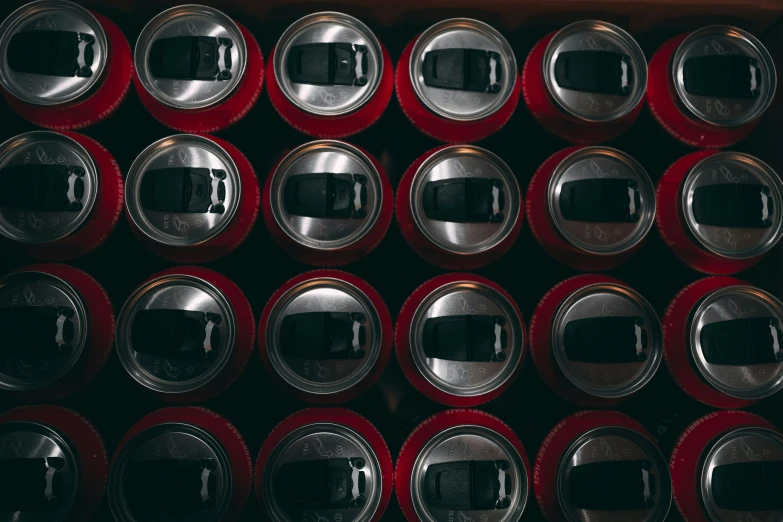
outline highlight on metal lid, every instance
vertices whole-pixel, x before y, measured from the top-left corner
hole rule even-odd
[[[169,8],[156,16],[143,28],[135,46],[134,61],[138,78],[146,90],[161,103],[177,109],[190,110],[206,108],[228,97],[242,80],[247,61],[247,46],[239,27],[231,18],[211,7],[191,4]]]

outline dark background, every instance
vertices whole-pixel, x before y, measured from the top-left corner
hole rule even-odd
[[[783,27],[769,16],[771,2],[760,2],[763,8],[715,6],[699,8],[666,4],[667,13],[654,12],[648,23],[619,14],[614,9],[628,11],[625,3],[601,2],[593,13],[581,2],[579,13],[569,9],[569,2],[552,2],[552,16],[542,15],[517,28],[503,31],[515,50],[520,69],[531,46],[546,33],[574,20],[596,18],[644,30],[635,34],[648,58],[662,42],[680,32],[712,23],[733,23],[762,37],[776,56],[783,54]],[[512,3],[496,2],[501,7],[492,13],[493,2],[475,2],[462,8],[419,9],[404,1],[401,8],[411,11],[393,25],[378,22],[370,6],[309,2],[266,8],[270,16],[258,17],[261,4],[234,2],[225,11],[252,30],[267,58],[282,31],[300,16],[319,10],[340,10],[359,17],[371,26],[396,62],[404,46],[431,23],[451,16],[470,16],[507,29],[503,10],[515,11]],[[227,417],[245,437],[254,459],[266,434],[284,417],[306,406],[275,389],[255,353],[240,379],[222,395],[204,404]],[[89,417],[105,434],[109,452],[129,426],[149,412],[164,405],[138,388],[113,355],[98,378],[82,392],[62,402]],[[245,291],[257,319],[273,291],[292,276],[312,268],[289,259],[272,240],[260,216],[248,239],[232,254],[207,266],[228,276]],[[502,397],[480,408],[500,417],[519,434],[532,461],[544,436],[559,419],[580,409],[560,399],[544,385],[528,357],[516,382]],[[367,417],[380,429],[395,457],[406,436],[419,421],[445,408],[426,399],[407,382],[394,357],[377,385],[361,397],[345,405]],[[118,312],[125,299],[144,278],[172,265],[145,250],[134,237],[124,216],[106,245],[72,264],[94,276],[106,288]],[[541,297],[556,283],[577,273],[553,261],[543,252],[524,223],[518,242],[502,260],[477,272],[498,282],[512,294],[527,321]],[[393,223],[383,242],[366,259],[344,268],[366,280],[381,293],[394,319],[405,298],[420,284],[444,271],[417,258]],[[679,432],[709,409],[680,392],[663,365],[651,384],[619,409],[641,421],[656,438],[667,456]],[[251,161],[262,185],[274,162],[286,151],[311,139],[288,127],[273,109],[264,91],[246,118],[218,135],[237,146]],[[608,273],[625,281],[644,294],[661,316],[672,297],[683,287],[702,276],[687,268],[665,247],[654,229],[643,248],[630,263]],[[410,125],[394,97],[385,113],[372,128],[346,141],[362,146],[381,161],[394,186],[414,159],[438,144]],[[479,144],[502,157],[516,174],[523,192],[536,168],[551,154],[569,145],[540,129],[521,101],[512,119],[499,133]],[[138,153],[154,141],[174,133],[159,123],[145,110],[132,90],[117,112],[102,123],[81,131],[108,147],[125,173]],[[668,165],[692,150],[671,139],[644,110],[631,131],[609,145],[634,155],[656,182]],[[751,153],[783,171],[783,153],[778,148],[783,108],[778,102],[752,136],[732,149]],[[88,4],[117,22],[133,45],[143,25],[164,7],[155,1],[107,1]],[[740,277],[782,297],[781,248]],[[35,128],[0,102],[0,141]],[[783,426],[782,393],[749,409]],[[0,255],[0,275],[31,262],[4,250]],[[523,520],[537,521],[542,519],[532,493]],[[396,521],[403,519],[393,498],[383,520]],[[12,395],[0,394],[0,412],[19,403]],[[258,519],[256,500],[251,498],[243,522]],[[22,2],[13,1],[0,5],[0,19]],[[104,505],[97,520],[111,519]],[[673,506],[669,520],[680,519]],[[536,6],[539,11],[548,9],[545,2]]]

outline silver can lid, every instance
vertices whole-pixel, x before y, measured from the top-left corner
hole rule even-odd
[[[783,497],[780,493],[781,485],[781,469],[783,469],[783,437],[777,432],[769,429],[757,427],[738,428],[724,435],[712,444],[704,459],[699,480],[701,500],[709,519],[713,521],[760,520],[779,520],[783,514]]]
[[[733,286],[717,290],[707,295],[696,309],[691,320],[689,335],[693,360],[697,369],[707,382],[718,390],[733,397],[752,400],[769,396],[783,388],[783,303],[767,292],[750,286]]]
[[[721,127],[736,127],[759,118],[771,104],[775,93],[777,80],[774,62],[769,52],[760,41],[750,34],[736,27],[716,25],[703,28],[692,33],[679,45],[672,59],[672,72],[675,89],[680,100],[691,114],[703,121]]]
[[[418,98],[429,110],[446,119],[458,121],[474,121],[486,118],[500,109],[509,99],[514,89],[518,74],[516,60],[511,46],[499,32],[483,22],[466,18],[455,18],[442,21],[430,27],[419,36],[412,49],[409,68],[411,82]]]
[[[97,198],[99,182],[99,172],[90,154],[76,141],[62,134],[45,131],[33,131],[14,137],[0,145],[0,223],[0,234],[20,243],[37,244],[53,242],[68,236],[80,228],[89,218]]]
[[[0,367],[0,389],[16,391],[26,391],[44,388],[65,376],[78,361],[87,343],[88,329],[88,314],[84,301],[76,290],[66,282],[50,274],[39,272],[16,272],[0,278],[0,323],[5,336],[1,350],[2,360]]]
[[[4,480],[5,486],[0,501],[0,519],[4,521],[23,522],[62,522],[68,518],[78,493],[79,473],[77,456],[67,441],[55,430],[38,422],[15,421],[0,424],[0,468],[10,480]]]
[[[552,349],[559,368],[568,380],[579,389],[593,396],[605,398],[615,398],[627,396],[639,390],[651,380],[661,363],[663,351],[663,339],[660,321],[652,306],[636,291],[623,285],[612,283],[599,283],[579,289],[566,298],[557,310],[552,323]]]
[[[594,255],[610,255],[622,253],[634,247],[644,240],[654,222],[656,205],[654,185],[644,168],[634,159],[624,152],[606,147],[584,147],[571,154],[560,163],[550,177],[548,188],[548,203],[550,215],[556,227],[565,240],[574,247]]]
[[[681,194],[682,211],[689,231],[699,245],[719,256],[735,259],[744,259],[758,256],[770,250],[783,237],[783,183],[778,176],[769,166],[752,156],[737,152],[719,152],[700,161],[688,174],[683,183]]]
[[[513,172],[498,156],[482,148],[468,145],[455,145],[440,149],[425,160],[415,173],[410,193],[410,205],[413,217],[419,230],[433,243],[444,250],[458,254],[473,254],[488,250],[498,245],[512,232],[522,214],[521,193]]]
[[[247,45],[239,28],[232,19],[216,9],[207,6],[190,4],[170,8],[155,16],[143,29],[137,41],[134,52],[134,61],[138,78],[148,93],[160,102],[176,109],[188,110],[201,109],[216,104],[233,93],[243,77],[247,60]]]
[[[664,520],[670,508],[672,497],[671,479],[666,459],[652,442],[637,432],[626,428],[608,426],[591,430],[574,441],[561,457],[558,473],[557,494],[561,510],[569,522],[586,522],[598,519],[619,519],[636,522],[655,522]]]
[[[233,487],[230,461],[221,443],[206,431],[194,425],[173,422],[156,425],[138,434],[123,448],[113,464],[108,485],[109,504],[115,520],[123,522],[146,520],[164,520],[196,522],[216,522],[222,520],[229,506]]]
[[[267,513],[274,520],[284,522],[319,521],[368,522],[376,515],[382,496],[382,479],[379,459],[371,446],[362,436],[345,426],[326,422],[307,425],[291,432],[275,446],[263,471],[263,498]]]
[[[270,201],[272,212],[279,227],[293,240],[303,246],[318,250],[336,250],[350,246],[365,237],[377,222],[384,197],[391,198],[392,194],[384,194],[380,174],[373,163],[364,152],[344,142],[328,140],[318,140],[299,146],[291,152],[280,162],[272,176]]]
[[[335,116],[350,113],[364,106],[376,92],[383,74],[383,54],[381,45],[370,29],[356,18],[338,12],[322,12],[310,14],[298,20],[284,32],[277,44],[274,57],[274,72],[281,90],[289,101],[305,112],[321,116]]]
[[[82,97],[94,88],[101,78],[110,50],[106,35],[98,20],[85,8],[66,0],[39,0],[28,3],[15,11],[0,25],[0,85],[14,96],[27,103],[49,106],[67,103]]]
[[[267,323],[266,334],[266,348],[273,368],[286,383],[303,392],[318,395],[330,395],[345,391],[361,382],[374,368],[382,347],[382,335],[379,314],[371,300],[360,290],[347,282],[329,277],[316,277],[301,282],[289,290],[274,304]]]
[[[126,179],[125,201],[130,218],[140,231],[155,241],[171,246],[190,246],[205,242],[221,233],[232,220],[238,209],[241,193],[241,183],[238,168],[229,154],[215,142],[203,136],[184,134],[164,138],[147,147],[134,161]]]
[[[423,299],[414,313],[409,335],[412,356],[418,370],[433,386],[449,394],[467,397],[473,397],[492,392],[508,381],[514,374],[520,362],[524,348],[524,341],[522,321],[513,306],[500,292],[482,283],[467,280],[447,283],[433,291]]]
[[[647,62],[641,48],[631,35],[617,26],[601,21],[590,20],[573,23],[558,31],[547,46],[543,60],[543,74],[548,91],[559,108],[571,116],[588,122],[603,123],[618,120],[633,110],[643,99],[647,82]]]

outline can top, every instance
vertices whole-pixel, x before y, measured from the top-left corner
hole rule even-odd
[[[574,247],[594,255],[612,255],[627,251],[642,242],[654,223],[656,206],[654,185],[644,168],[634,159],[624,152],[608,147],[584,147],[572,153],[557,166],[549,179],[548,192],[548,203],[550,215],[556,227],[565,240]]]
[[[368,522],[375,516],[381,500],[382,488],[382,479],[379,459],[370,444],[360,435],[346,426],[323,422],[303,426],[291,432],[275,446],[263,471],[263,498],[267,512],[272,519],[284,522],[299,522],[303,520],[341,520],[355,522]]]
[[[713,387],[730,396],[745,399],[758,399],[769,396],[783,388],[783,303],[767,292],[750,286],[731,286],[714,291],[704,298],[694,312],[691,320],[689,336],[693,361],[701,374]]]
[[[693,32],[679,45],[672,59],[672,75],[678,98],[690,113],[699,119],[719,127],[737,127],[759,118],[771,104],[775,93],[777,80],[774,62],[769,52],[760,41],[747,32],[738,28],[724,25],[712,25]]]
[[[233,487],[230,461],[221,443],[206,431],[194,425],[173,422],[156,425],[138,434],[124,447],[116,458],[111,471],[108,488],[109,502],[112,514],[117,521],[128,522],[164,517],[168,520],[186,520],[196,522],[216,522],[222,520],[230,501]]]
[[[4,334],[4,341],[0,351],[4,362],[0,367],[0,389],[16,391],[27,391],[43,388],[62,378],[74,367],[86,345],[88,332],[88,314],[84,301],[76,290],[64,280],[43,272],[15,272],[0,279],[0,325]]]
[[[203,387],[221,372],[233,354],[236,329],[234,311],[227,299],[218,289],[203,279],[183,274],[172,274],[159,277],[143,284],[129,297],[120,313],[116,333],[117,351],[122,365],[137,382],[154,391],[172,394],[188,392]]]
[[[520,454],[508,440],[493,430],[476,425],[462,425],[447,429],[431,438],[419,453],[414,463],[411,480],[411,496],[414,509],[420,520],[428,522],[448,522],[456,520],[454,513],[458,511],[464,514],[460,520],[481,520],[487,522],[518,521],[527,503],[529,478]]]
[[[504,37],[496,30],[483,22],[466,18],[454,18],[439,22],[426,30],[419,36],[412,49],[409,67],[410,80],[419,100],[434,113],[449,120],[460,121],[475,121],[485,118],[499,110],[509,99],[514,89],[518,77],[516,60],[512,48]]]
[[[613,426],[606,426],[589,431],[574,441],[561,457],[558,473],[557,493],[561,510],[569,522],[583,522],[617,516],[622,513],[624,519],[636,522],[651,522],[664,520],[670,508],[672,497],[672,487],[667,461],[655,445],[640,433],[630,429]]]
[[[783,466],[783,437],[777,432],[769,429],[757,427],[738,428],[724,435],[712,444],[704,459],[699,480],[702,504],[707,512],[709,519],[714,521],[747,519],[752,518],[752,514],[762,515],[768,520],[778,520],[783,513],[783,498],[780,494],[781,481],[780,471]]]
[[[266,331],[266,345],[270,361],[275,370],[285,382],[303,392],[319,395],[330,395],[345,391],[356,385],[373,370],[381,351],[382,335],[379,314],[373,303],[362,291],[345,281],[329,277],[316,277],[301,282],[286,292],[274,305],[268,319]]]
[[[46,131],[32,131],[14,137],[0,145],[0,219],[0,234],[20,243],[51,243],[66,237],[78,230],[89,218],[97,198],[100,176],[92,157],[78,142],[62,134]]]
[[[157,15],[144,27],[137,41],[134,52],[134,61],[138,78],[148,93],[160,102],[175,109],[190,110],[206,108],[217,103],[231,95],[244,76],[247,59],[247,45],[239,28],[232,19],[216,9],[207,6],[190,4],[170,8]]]
[[[641,48],[632,36],[619,27],[602,21],[588,20],[570,24],[557,32],[547,46],[543,59],[543,76],[549,93],[559,108],[571,116],[588,122],[603,123],[618,120],[633,110],[643,99],[647,82],[647,62]]]
[[[237,166],[225,149],[207,137],[187,134],[180,134],[161,139],[146,148],[134,161],[126,179],[125,203],[131,220],[141,232],[155,241],[171,246],[190,246],[206,242],[219,234],[232,220],[238,209],[241,193],[241,183]]]
[[[521,195],[517,181],[511,169],[498,156],[482,148],[468,145],[455,145],[440,149],[426,159],[415,173],[410,194],[410,206],[414,220],[425,237],[440,248],[456,254],[472,254],[489,250],[501,243],[513,231],[522,211]]]
[[[558,366],[567,379],[581,390],[593,396],[611,398],[627,396],[639,390],[651,380],[661,363],[663,351],[663,337],[660,321],[653,308],[640,294],[624,285],[612,283],[600,283],[581,288],[566,298],[557,310],[552,323],[552,347]]]
[[[275,76],[283,93],[289,101],[307,113],[325,116],[343,115],[357,110],[366,104],[376,92],[383,74],[383,51],[378,39],[366,25],[357,19],[342,13],[332,12],[321,12],[308,15],[298,20],[285,31],[279,40],[275,50],[274,63]]]
[[[4,473],[10,480],[4,480],[3,494],[0,498],[0,511],[5,514],[3,519],[18,522],[62,522],[68,518],[77,495],[80,475],[77,458],[69,443],[57,432],[48,426],[35,422],[20,421],[0,424],[0,445],[5,451],[0,452],[0,465]]]
[[[693,167],[684,180],[681,193],[682,212],[689,231],[700,246],[719,256],[735,259],[744,259],[759,256],[773,248],[783,235],[783,183],[780,178],[769,166],[752,156],[743,153],[722,151],[707,157]]]
[[[86,95],[100,80],[110,51],[106,35],[98,20],[85,8],[66,0],[37,0],[26,4],[12,13],[0,26],[0,85],[7,91],[24,102],[48,106],[68,103]]]
[[[350,246],[365,237],[376,223],[381,209],[382,199],[393,195],[383,193],[381,174],[364,152],[345,142],[329,140],[317,140],[297,147],[280,162],[272,176],[270,203],[273,214],[278,225],[293,240],[306,247],[318,250],[336,250]]]

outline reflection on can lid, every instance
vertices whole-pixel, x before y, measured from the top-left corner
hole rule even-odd
[[[242,79],[247,61],[247,49],[245,40],[238,26],[232,19],[216,9],[201,5],[184,5],[170,8],[153,18],[143,29],[138,39],[134,53],[134,60],[138,78],[146,90],[161,103],[179,109],[201,109],[217,103],[229,96],[235,89]]]
[[[515,56],[508,42],[497,30],[482,22],[465,18],[456,18],[440,22],[432,26],[421,34],[412,49],[409,72],[412,84],[419,100],[433,112],[449,120],[462,121],[475,121],[485,118],[500,109],[509,99],[515,87],[518,75]]]
[[[759,40],[750,34],[736,27],[716,25],[703,28],[690,34],[678,47],[672,60],[672,74],[677,95],[688,111],[701,120],[714,125],[725,127],[739,126],[759,118],[771,104],[775,93],[777,80],[774,62],[768,51]]]
[[[194,135],[176,135],[159,140],[148,147],[136,158],[127,176],[125,199],[130,218],[140,231],[155,241],[168,245],[185,246],[200,244],[216,236],[230,223],[238,208],[241,190],[238,168],[228,153],[215,142],[205,137]]]

